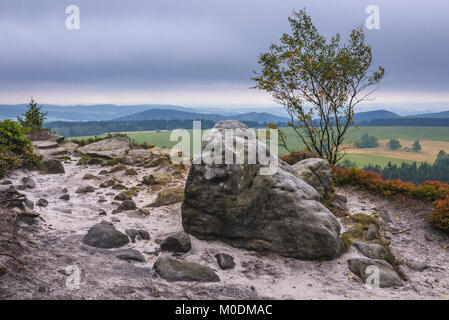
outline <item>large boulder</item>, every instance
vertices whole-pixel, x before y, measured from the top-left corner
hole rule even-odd
[[[185,188],[185,197],[182,207],[182,220],[185,231],[201,239],[212,240],[220,240],[233,246],[258,251],[274,252],[284,256],[307,260],[332,259],[340,255],[343,247],[340,237],[340,225],[335,216],[319,202],[320,197],[316,190],[302,180],[299,175],[291,166],[280,160],[274,155],[269,155],[271,161],[279,163],[276,171],[268,174],[259,170],[265,166],[259,159],[255,164],[222,164],[199,162],[191,166]],[[222,121],[217,123],[202,148],[202,155],[207,157],[207,150],[222,148],[231,150],[234,157],[239,157],[230,141],[223,138],[224,130],[235,129],[235,142],[244,143],[248,127],[237,121]],[[264,147],[263,143],[250,139],[245,146],[245,152],[256,150],[257,146]]]
[[[116,248],[121,247],[129,243],[129,239],[128,236],[115,229],[111,222],[103,221],[98,224],[93,226],[84,237],[82,241],[84,244],[95,247],[108,249],[109,248]]]
[[[330,190],[332,181],[331,174],[331,167],[328,161],[318,158],[308,158],[297,163],[292,166],[297,171],[299,175],[303,180],[314,188],[320,195],[322,197]]]
[[[131,148],[129,139],[127,137],[120,136],[106,139],[90,144],[84,146],[77,149],[81,154],[97,157],[106,158],[110,159],[125,155],[125,154]]]

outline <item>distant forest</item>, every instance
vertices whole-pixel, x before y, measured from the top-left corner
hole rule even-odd
[[[78,122],[57,121],[45,123],[45,127],[50,129],[57,134],[66,137],[74,137],[100,135],[105,133],[114,132],[144,131],[161,130],[188,129],[192,129],[193,124],[193,120],[146,120],[144,121],[100,121]],[[241,121],[251,128],[266,128],[269,123],[259,123],[252,121]],[[212,129],[216,121],[207,120],[201,120],[201,129]]]
[[[416,184],[420,184],[428,180],[433,181],[439,181],[449,183],[449,156],[445,151],[440,151],[433,165],[426,162],[419,164],[415,162],[411,164],[405,163],[398,165],[389,163],[385,168],[379,166],[369,165],[362,168],[366,171],[373,171],[380,174],[384,180],[387,179],[391,180],[398,179],[407,182],[412,182]],[[345,167],[353,166],[353,164],[347,161],[342,165]]]
[[[392,119],[375,119],[368,121],[362,121],[355,123],[359,126],[410,126],[433,127],[449,127],[449,118],[396,118]]]

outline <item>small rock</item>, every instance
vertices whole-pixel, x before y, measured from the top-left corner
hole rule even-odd
[[[104,170],[102,170],[97,174],[99,175],[103,175],[108,174],[108,171],[103,169]]]
[[[151,210],[147,208],[141,208],[138,210],[139,214],[140,214],[144,216],[150,216],[151,212]]]
[[[143,254],[136,250],[132,249],[124,249],[116,251],[114,253],[116,257],[122,260],[130,261],[145,262],[145,258],[143,255]]]
[[[118,184],[113,185],[112,189],[117,190],[123,190],[128,188],[122,184],[118,183]]]
[[[36,204],[38,205],[36,206],[43,207],[47,207],[48,205],[48,201],[45,199],[39,199]]]
[[[88,180],[99,179],[94,175],[88,173],[84,175],[82,179],[84,180]]]
[[[148,232],[144,230],[138,230],[138,234],[142,240],[150,240],[151,238],[149,232]]]
[[[127,169],[125,165],[118,165],[114,167],[109,170],[109,173],[113,173],[126,170]]]
[[[70,195],[68,194],[63,194],[59,199],[67,201],[70,200]]]
[[[107,215],[106,211],[102,210],[100,210],[98,214],[101,216],[106,216]]]
[[[48,174],[64,174],[65,172],[64,167],[60,161],[56,159],[46,159],[41,162],[41,170]]]
[[[234,258],[231,256],[223,253],[219,253],[215,255],[218,264],[222,270],[231,269],[232,269],[235,267]]]
[[[25,177],[23,178],[22,179],[22,183],[26,188],[30,188],[32,189],[36,187],[36,182],[30,177]]]
[[[129,243],[128,236],[116,230],[112,223],[106,221],[102,221],[102,222],[98,224],[93,226],[83,238],[82,242],[87,245],[99,248],[117,248],[125,245]]]
[[[106,181],[102,183],[101,183],[99,187],[102,188],[107,188],[111,187],[115,185],[116,181],[115,179],[111,179],[111,180]]]
[[[138,235],[138,231],[134,229],[129,229],[124,232],[130,237],[132,243],[135,243],[136,238]]]
[[[390,261],[395,258],[394,257],[387,249],[382,246],[378,244],[367,243],[359,242],[354,242],[354,245],[362,255],[372,259],[379,259],[389,261]]]
[[[66,194],[68,193],[68,189],[67,188],[63,188],[61,191],[61,193]]]
[[[91,165],[99,165],[103,163],[103,160],[98,158],[91,158],[87,160],[86,164]]]
[[[408,267],[416,271],[423,271],[429,268],[429,266],[424,262],[409,260],[408,259],[405,263]]]
[[[366,269],[371,266],[379,267],[379,286],[383,288],[384,287],[388,287],[401,286],[402,282],[398,275],[391,265],[385,261],[381,260],[366,258],[354,258],[348,260],[349,269],[361,278],[365,282],[370,275],[372,275],[372,271],[366,273]]]
[[[380,233],[377,225],[373,223],[372,222],[369,226],[364,238],[366,241],[370,241],[378,239],[380,239]]]
[[[131,168],[130,169],[126,169],[125,171],[125,175],[130,176],[134,176],[138,175],[138,173],[135,169]]]
[[[187,252],[191,250],[191,243],[189,235],[185,232],[182,231],[171,235],[164,240],[161,244],[161,249],[165,251],[178,252]]]
[[[157,183],[154,176],[152,175],[148,175],[150,176],[144,176],[143,180],[141,182],[142,184],[150,186],[150,185],[154,185],[157,184]]]
[[[91,186],[87,186],[83,187],[79,187],[76,191],[76,193],[90,193],[95,191],[95,188]]]
[[[12,181],[8,180],[4,180],[0,182],[1,185],[12,185]]]
[[[129,192],[125,191],[121,191],[123,192],[119,192],[121,193],[117,195],[114,199],[115,200],[121,201],[132,200],[132,197]]]
[[[156,199],[153,203],[148,206],[153,207],[155,207],[166,206],[181,202],[184,200],[184,187],[172,187],[174,188],[169,188],[165,189],[160,192],[159,193]]]
[[[118,210],[118,212],[125,211],[135,210],[136,209],[136,205],[134,201],[130,200],[126,200],[122,202],[116,210]]]
[[[155,271],[164,279],[168,281],[187,281],[210,282],[216,282],[220,281],[220,279],[211,268],[201,265],[197,263],[180,260],[175,259],[170,257],[161,257],[155,262],[154,267]]]
[[[99,203],[103,203],[107,202],[107,199],[103,197],[102,198],[101,196],[97,202]]]

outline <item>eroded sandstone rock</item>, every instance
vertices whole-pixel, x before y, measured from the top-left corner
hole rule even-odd
[[[274,252],[280,255],[309,260],[320,259],[333,259],[340,255],[343,246],[340,237],[340,225],[335,216],[319,202],[320,197],[316,190],[302,180],[297,172],[280,159],[277,171],[271,175],[262,175],[259,170],[263,164],[193,164],[190,169],[185,188],[185,197],[182,207],[182,218],[184,230],[200,239],[213,240],[220,240],[233,246],[253,250]],[[218,137],[222,135],[226,129],[236,129],[236,140],[244,140],[244,131],[248,127],[237,121],[221,121],[215,125],[214,130],[203,144],[202,150],[208,150]],[[249,140],[246,150],[255,148],[255,142]],[[233,148],[227,145],[222,138],[223,148]]]

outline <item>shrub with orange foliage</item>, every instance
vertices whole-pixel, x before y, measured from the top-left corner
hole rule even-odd
[[[294,151],[289,154],[280,157],[280,159],[289,164],[292,165],[296,163],[305,159],[312,158],[317,158],[321,157],[317,154],[313,152],[307,151]]]
[[[429,220],[436,226],[444,230],[449,231],[449,184],[435,181],[427,181],[417,186],[410,182],[404,182],[398,179],[394,180],[382,180],[381,176],[375,172],[367,171],[355,168],[343,168],[333,167],[333,180],[338,185],[352,185],[357,186],[365,190],[369,190],[386,196],[397,195],[409,196],[430,201],[434,201],[433,208],[433,213]]]

